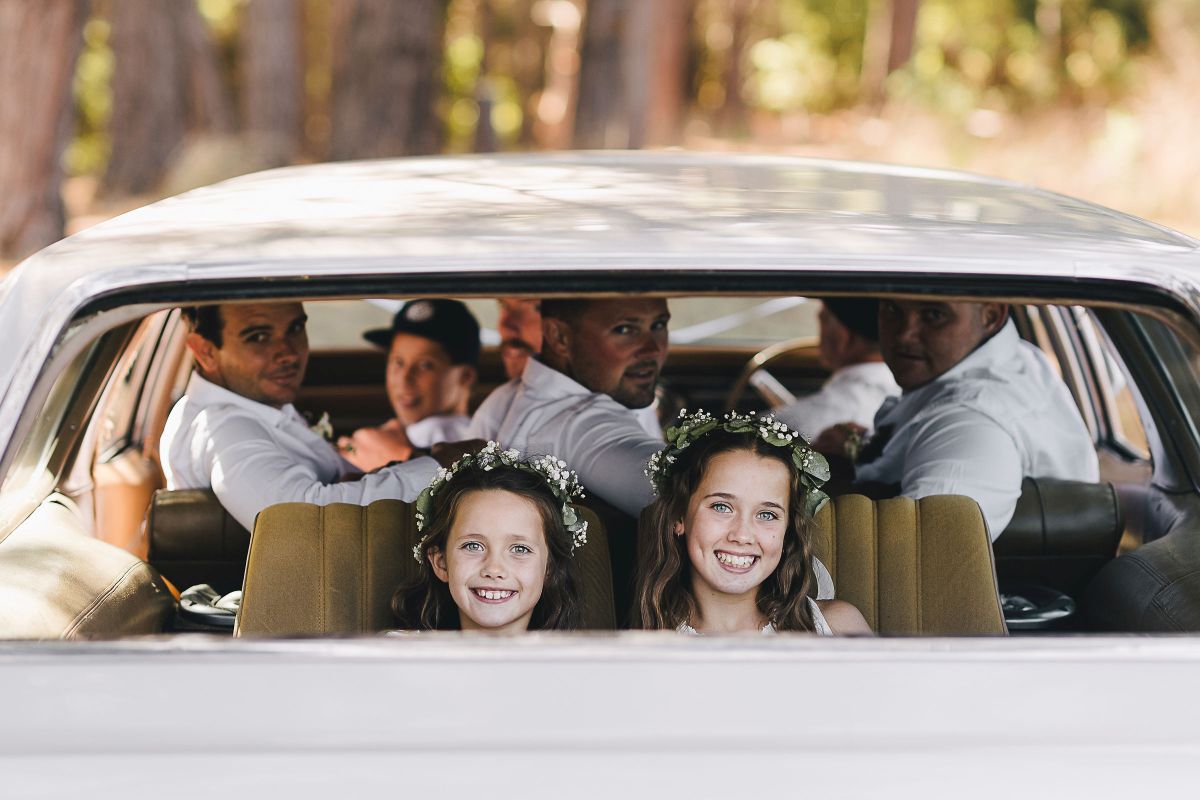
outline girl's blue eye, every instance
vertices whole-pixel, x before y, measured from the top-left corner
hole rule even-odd
[[[460,545],[460,549],[472,552],[480,552],[484,549],[481,543],[474,541],[468,541]]]
[[[780,518],[776,512],[764,510],[759,512],[758,515],[759,519],[766,520],[776,520]]]
[[[532,554],[532,549],[526,545],[520,544],[512,546],[511,551],[516,554],[523,555]]]
[[[712,504],[711,508],[716,511],[720,513],[731,513],[732,509],[730,505],[726,503],[722,502],[717,502]]]

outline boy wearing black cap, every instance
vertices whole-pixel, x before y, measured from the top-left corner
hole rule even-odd
[[[377,427],[359,429],[350,437],[342,437],[338,443],[344,457],[364,471],[370,471],[392,462],[409,458],[415,449],[427,449],[439,442],[462,440],[470,420],[467,414],[470,391],[475,381],[480,347],[480,330],[477,322],[463,303],[447,299],[420,299],[406,302],[396,314],[390,328],[369,330],[363,335],[366,340],[389,351],[386,375],[387,392],[396,417]]]
[[[818,392],[798,399],[776,411],[776,416],[798,430],[811,441],[829,427],[843,423],[853,423],[869,431],[875,415],[886,396],[900,394],[900,389],[879,351],[878,301],[867,298],[831,298],[824,301],[818,316],[820,336],[819,348],[821,364],[832,373]]]

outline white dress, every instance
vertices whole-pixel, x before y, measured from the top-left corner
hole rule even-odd
[[[820,636],[833,636],[834,632],[823,615],[817,603],[812,597],[806,598],[814,626],[813,633]],[[698,636],[702,634],[684,621],[676,630],[681,634]],[[774,635],[778,633],[770,621],[761,630],[762,635]]]

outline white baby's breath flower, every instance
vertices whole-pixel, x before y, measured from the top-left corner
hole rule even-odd
[[[323,412],[319,419],[309,429],[327,441],[333,441],[334,430],[328,412]]]

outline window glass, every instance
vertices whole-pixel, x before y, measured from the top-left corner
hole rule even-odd
[[[31,430],[19,447],[0,490],[0,539],[4,536],[39,503],[51,492],[55,478],[53,460],[58,453],[64,418],[104,339],[99,337],[72,360],[54,382],[46,399],[42,405]]]
[[[1170,326],[1153,317],[1138,315],[1137,321],[1156,359],[1167,373],[1173,391],[1191,426],[1191,439],[1195,441],[1200,425],[1200,353],[1190,340],[1177,334]]]
[[[1107,428],[1109,443],[1125,455],[1143,461],[1149,461],[1151,456],[1143,420],[1139,411],[1139,399],[1135,395],[1136,387],[1119,353],[1091,311],[1075,306],[1073,312],[1095,372],[1100,404]]]
[[[671,342],[676,345],[719,345],[758,348],[783,340],[816,335],[818,303],[802,297],[746,298],[715,297],[671,298]],[[310,302],[305,305],[309,318],[309,339],[312,350],[369,349],[361,334],[366,330],[389,327],[394,313],[404,303],[403,299],[388,298],[363,300]],[[464,300],[481,325],[484,345],[498,345],[497,322],[497,302],[489,299]]]

